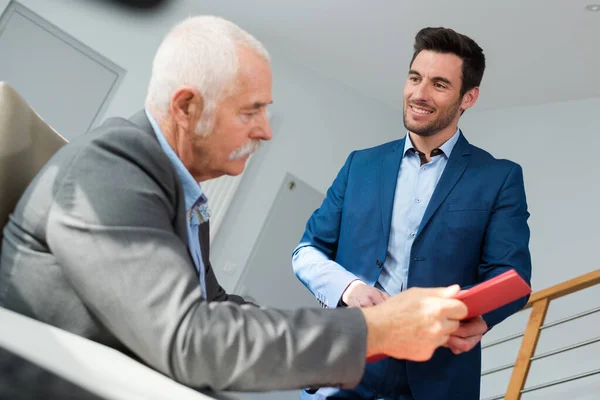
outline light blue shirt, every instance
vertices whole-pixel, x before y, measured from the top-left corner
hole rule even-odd
[[[147,108],[146,115],[151,124],[162,149],[165,153],[174,167],[176,171],[183,188],[185,201],[188,241],[188,247],[194,263],[199,275],[199,280],[202,291],[202,297],[206,299],[205,268],[202,258],[199,236],[199,227],[201,223],[208,221],[210,215],[206,197],[203,193],[200,184],[196,182],[167,141],[158,124]]]
[[[442,154],[432,157],[432,161],[421,166],[419,155],[413,151],[414,147],[408,133],[406,137],[402,163],[399,171],[394,199],[392,219],[386,260],[375,286],[391,295],[397,294],[406,289],[411,250],[417,231],[435,188],[447,164],[448,159],[460,135],[458,129],[455,134],[440,147]],[[295,268],[300,269],[307,267],[319,269],[336,263],[328,258],[323,252],[312,246],[304,246],[294,253],[292,260]]]
[[[391,295],[395,295],[406,289],[410,262],[411,249],[423,216],[439,180],[447,164],[448,159],[459,137],[459,130],[440,147],[442,154],[431,157],[431,161],[422,165],[418,154],[414,150],[414,146],[408,133],[406,137],[402,161],[398,176],[394,200],[390,234],[388,245],[387,256],[378,280],[377,285]]]

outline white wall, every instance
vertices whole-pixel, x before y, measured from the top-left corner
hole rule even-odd
[[[530,213],[531,245],[533,268],[532,287],[537,291],[600,268],[596,252],[600,241],[600,213],[598,209],[600,202],[600,170],[598,166],[598,152],[600,139],[597,115],[600,108],[600,98],[588,100],[482,112],[470,111],[465,114],[461,127],[471,143],[484,148],[499,158],[508,158],[521,164],[524,170],[526,189]],[[526,387],[600,368],[600,342],[533,363]],[[538,347],[538,354],[600,336],[600,313],[543,331]],[[523,399],[557,399],[569,397],[580,399],[596,399],[600,390],[600,375],[524,395]],[[550,322],[598,306],[600,287],[594,287],[551,303],[546,321]],[[484,351],[483,370],[514,362],[520,341],[516,340]],[[516,315],[490,332],[484,339],[485,343],[523,330],[529,311]],[[501,393],[507,386],[511,371],[486,376],[482,381],[483,397]]]

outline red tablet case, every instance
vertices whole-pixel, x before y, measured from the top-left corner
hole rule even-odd
[[[455,299],[461,300],[468,308],[468,313],[465,319],[467,319],[482,315],[523,297],[531,293],[531,288],[520,276],[515,270],[510,270],[468,289],[460,291]],[[375,355],[367,358],[367,362],[376,362],[386,357],[383,355]]]
[[[531,293],[531,288],[520,276],[515,270],[510,270],[495,277],[485,281],[469,289],[460,291],[455,299],[461,300],[468,307],[468,314],[466,319],[482,315],[523,297]]]

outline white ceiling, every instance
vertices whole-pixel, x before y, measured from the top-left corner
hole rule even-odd
[[[278,0],[170,0],[169,15],[181,8],[181,16],[193,14],[214,14],[232,20],[256,36],[275,53],[307,66],[321,74],[344,83],[367,95],[398,108],[402,107],[402,90],[411,55],[414,36],[419,29],[426,26],[443,26],[452,28],[473,38],[483,47],[488,64],[478,105],[479,109],[499,108],[600,97],[600,12],[585,11],[585,5],[598,0],[436,0],[307,0],[300,1]]]

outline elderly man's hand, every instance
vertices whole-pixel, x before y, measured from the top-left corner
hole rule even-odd
[[[481,316],[462,321],[459,327],[449,338],[447,342],[444,346],[450,349],[456,355],[472,350],[481,340],[484,333],[488,330],[488,326]]]
[[[400,359],[423,361],[430,359],[436,349],[449,341],[450,336],[454,334],[460,326],[460,322],[467,314],[467,307],[459,300],[453,299],[460,289],[457,285],[445,288],[411,288],[400,294],[392,297],[378,305],[361,309],[365,318],[367,329],[367,358],[381,355],[385,355]]]

